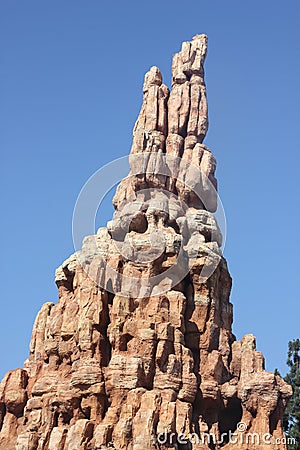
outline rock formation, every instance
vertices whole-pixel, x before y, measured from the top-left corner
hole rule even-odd
[[[0,385],[0,450],[89,450],[114,448],[119,450],[186,449],[270,449],[269,440],[277,439],[276,449],[285,449],[282,428],[282,413],[292,390],[281,378],[264,370],[264,357],[256,349],[255,336],[247,335],[239,342],[232,333],[232,306],[230,302],[231,278],[221,251],[222,236],[214,215],[217,205],[215,170],[216,162],[210,150],[202,143],[208,128],[207,102],[203,67],[207,49],[207,36],[198,34],[189,42],[184,42],[181,51],[173,56],[171,93],[162,82],[162,74],[156,66],[146,74],[143,88],[144,98],[140,114],[134,127],[129,176],[120,183],[114,198],[115,212],[113,220],[95,234],[84,239],[82,248],[64,262],[55,272],[59,295],[58,303],[45,303],[37,316],[33,329],[29,357],[22,368],[10,371]],[[245,433],[252,433],[248,444]],[[237,435],[239,444],[233,443]]]

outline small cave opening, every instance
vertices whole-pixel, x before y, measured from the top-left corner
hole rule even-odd
[[[205,243],[209,243],[212,242],[212,234],[209,230],[208,232],[204,233]]]
[[[58,425],[59,413],[58,411],[54,411],[53,416],[53,428],[57,427]]]
[[[129,225],[129,232],[132,231],[136,232],[140,234],[144,233],[147,231],[148,227],[148,221],[146,215],[142,212],[140,212],[132,219]]]
[[[69,425],[71,420],[73,417],[73,411],[67,410],[61,412],[59,417],[58,420],[62,425]]]
[[[120,351],[127,351],[127,346],[128,344],[133,338],[134,337],[127,333],[124,333],[120,338]]]
[[[237,428],[237,424],[241,421],[242,417],[242,409],[241,400],[235,397],[228,400],[226,407],[222,410],[219,416],[219,426],[220,436],[222,441],[221,446],[222,446],[229,442],[230,435],[229,437],[230,432],[234,432]]]
[[[108,292],[107,296],[108,300],[107,304],[108,302],[108,305],[112,306],[111,305],[113,304],[114,294],[112,292]]]
[[[91,408],[90,406],[86,406],[86,407],[81,406],[81,410],[83,414],[86,419],[90,420],[91,416]]]
[[[163,297],[160,302],[159,306],[161,315],[161,321],[162,323],[170,321],[169,320],[170,303],[167,297]]]
[[[166,223],[166,224],[168,227],[172,227],[178,235],[179,233],[180,235],[180,231],[179,226],[175,219],[169,217],[169,218]]]
[[[273,434],[273,432],[277,429],[279,420],[279,415],[277,409],[270,415],[269,421],[270,425],[270,433]]]
[[[108,329],[110,322],[111,324],[110,314],[115,295],[113,290],[112,281],[110,278],[107,282],[106,289],[103,293],[103,314],[101,322],[101,326],[93,326],[96,328],[100,335],[97,343],[98,347],[97,351],[101,361],[101,366],[107,367],[111,358],[111,350],[112,352],[111,345],[109,340]]]
[[[113,300],[115,295],[114,293],[113,284],[111,279],[110,278],[107,282],[106,288],[107,296],[107,305],[110,306],[113,304]]]

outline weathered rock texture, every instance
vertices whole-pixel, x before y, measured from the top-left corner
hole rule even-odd
[[[213,214],[217,205],[215,170],[216,162],[210,150],[202,143],[208,128],[207,107],[203,65],[207,49],[207,36],[198,34],[192,41],[183,43],[181,51],[174,56],[172,67],[172,92],[162,82],[162,75],[156,66],[145,75],[143,104],[133,132],[131,176],[121,182],[114,199],[116,210],[113,220],[95,235],[85,238],[81,251],[71,256],[56,271],[59,299],[56,305],[49,303],[43,305],[35,320],[30,347],[30,355],[23,368],[10,371],[2,381],[0,389],[0,450],[43,450],[116,449],[143,450],[172,448],[187,449],[267,449],[271,446],[262,442],[262,434],[269,433],[274,438],[282,439],[282,414],[291,391],[281,378],[264,370],[264,358],[256,349],[255,336],[247,335],[239,342],[232,333],[232,305],[230,301],[231,278],[220,249],[222,238]],[[260,443],[228,443],[228,431],[243,433],[236,428],[242,421],[250,432],[260,434]],[[178,166],[169,164],[169,175],[157,169],[163,155],[181,159],[183,179],[178,179]],[[181,247],[185,256],[177,272],[183,271],[183,277],[174,282],[176,272],[168,272],[178,256]],[[219,441],[222,433],[227,433],[222,443],[210,444],[205,440],[205,433],[211,433]],[[203,443],[182,443],[185,436],[197,441],[193,433],[204,439]],[[143,175],[134,171],[137,162],[144,164]],[[203,266],[213,267],[209,277],[203,276]],[[204,175],[200,183],[195,177],[198,169]],[[159,443],[164,440],[159,433],[165,433],[170,444]],[[200,199],[195,193],[197,182],[201,193]],[[139,160],[132,156],[144,154],[146,158]],[[285,445],[280,443],[274,448],[284,449]]]

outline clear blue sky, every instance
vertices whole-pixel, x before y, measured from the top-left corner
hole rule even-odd
[[[238,338],[249,331],[257,336],[258,349],[263,351],[269,371],[277,367],[284,373],[288,339],[299,337],[299,78],[299,1],[188,1],[167,0],[147,2],[135,1],[19,1],[0,2],[1,82],[1,195],[2,199],[1,252],[0,377],[8,370],[22,365],[27,356],[33,320],[43,302],[58,300],[53,271],[73,251],[71,229],[73,207],[82,185],[94,171],[112,159],[129,154],[132,129],[141,104],[143,76],[150,66],[157,65],[162,70],[165,82],[170,85],[171,55],[180,49],[181,42],[198,33],[207,33],[209,37],[209,53],[205,64],[210,116],[210,129],[205,142],[217,156],[219,187],[227,218],[228,232],[225,253],[234,282],[231,300],[234,305],[234,331]],[[109,202],[100,215],[101,225],[111,216]]]

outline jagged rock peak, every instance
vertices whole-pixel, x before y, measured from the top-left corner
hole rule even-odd
[[[173,84],[171,93],[163,83],[159,69],[153,66],[145,76],[143,105],[134,130],[130,162],[130,175],[121,182],[114,200],[116,209],[113,220],[95,234],[84,239],[82,246],[57,269],[55,277],[59,296],[57,303],[47,302],[41,308],[34,323],[29,356],[22,369],[10,370],[0,385],[0,450],[166,450],[171,448],[183,450],[270,450],[270,443],[276,439],[276,450],[286,450],[281,418],[292,389],[280,377],[265,371],[263,355],[256,348],[255,336],[248,334],[238,341],[232,332],[233,307],[230,301],[231,279],[221,248],[222,236],[213,212],[216,208],[215,160],[211,152],[202,142],[207,130],[207,108],[203,66],[207,48],[207,36],[198,34],[189,42],[183,43],[182,50],[173,57]],[[246,432],[257,437],[254,445],[241,435]],[[230,442],[230,433],[237,433],[239,444]]]
[[[191,42],[183,42],[181,51],[177,53],[173,56],[172,69],[172,79],[173,83],[177,84],[181,84],[191,79],[194,74],[193,81],[197,80],[199,82],[202,77],[203,81],[204,73],[204,63],[207,52],[207,45],[208,39],[205,34],[201,34],[193,37]]]
[[[162,83],[162,76],[161,72],[158,67],[154,66],[152,66],[149,71],[145,74],[143,89],[143,91],[144,93],[148,91],[149,87],[155,85],[160,86]]]
[[[119,186],[113,202],[117,209],[134,197],[137,191],[151,187],[161,188],[176,195],[189,206],[211,211],[215,211],[217,207],[217,181],[215,177],[216,161],[209,148],[202,143],[206,135],[208,127],[208,110],[204,77],[204,63],[207,50],[207,35],[196,35],[191,41],[182,43],[182,50],[174,55],[172,67],[173,80],[171,93],[166,85],[162,83],[162,74],[155,65],[146,73],[143,88],[143,100],[142,107],[134,127],[131,151],[131,172],[128,178],[124,179]],[[162,166],[169,167],[169,172],[172,176],[162,173],[158,176],[153,175],[153,166],[157,169]],[[134,168],[134,163],[136,168],[144,166],[143,183]],[[201,195],[196,195],[194,187],[202,178]],[[148,154],[141,158],[137,156],[141,154]]]
[[[208,128],[208,113],[204,75],[204,63],[207,50],[207,35],[195,35],[191,42],[183,42],[182,50],[174,55],[172,66],[172,88],[171,93],[166,85],[162,84],[162,74],[155,65],[146,73],[143,87],[144,97],[142,107],[134,129],[131,153],[156,150],[166,151],[167,138],[173,142],[177,139],[177,149],[178,156],[182,156],[184,144],[189,148],[193,148],[198,143],[202,143]],[[177,137],[175,140],[174,133]]]

